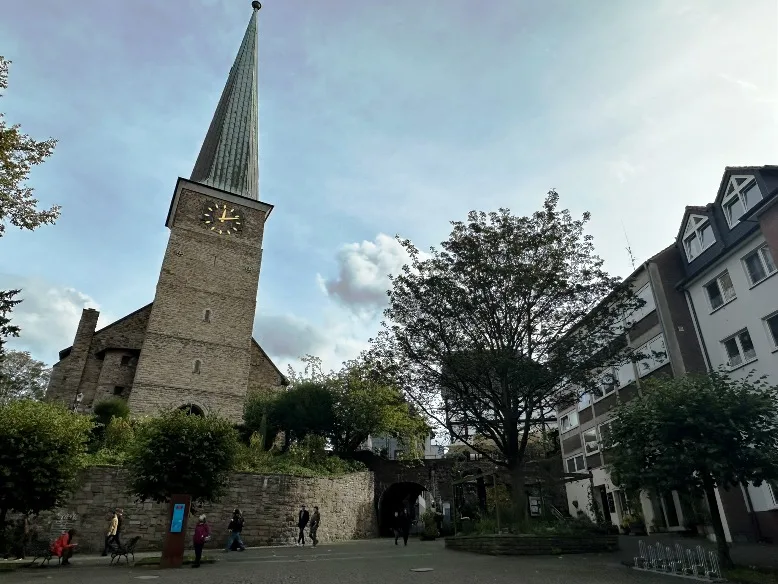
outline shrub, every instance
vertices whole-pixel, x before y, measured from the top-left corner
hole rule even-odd
[[[167,502],[172,494],[188,494],[196,502],[212,502],[217,500],[226,486],[230,472],[234,469],[239,448],[239,444],[236,431],[228,421],[214,416],[207,417],[191,415],[175,410],[139,424],[127,460],[132,492],[142,500],[150,499],[157,502]]]
[[[2,529],[7,512],[34,513],[53,508],[62,503],[73,487],[82,464],[92,423],[90,418],[76,414],[59,405],[31,400],[15,400],[0,407],[0,529]]]

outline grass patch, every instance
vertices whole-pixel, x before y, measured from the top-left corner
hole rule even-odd
[[[134,566],[139,567],[154,568],[159,567],[162,556],[154,556],[138,559],[134,564]],[[212,564],[219,561],[216,557],[203,555],[200,562],[202,564]],[[194,563],[194,554],[185,554],[183,560],[183,565],[190,565]]]
[[[748,567],[742,566],[737,566],[733,569],[724,571],[724,576],[733,583],[740,584],[778,584],[778,570],[767,568]]]

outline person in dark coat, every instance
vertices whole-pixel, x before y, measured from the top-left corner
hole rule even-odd
[[[406,506],[402,505],[399,510],[395,514],[395,545],[398,545],[398,538],[402,535],[405,547],[407,545],[411,523],[411,518]]]
[[[298,527],[299,531],[297,543],[298,546],[304,546],[305,544],[304,530],[307,525],[309,521],[310,515],[307,510],[305,505],[301,505],[301,507],[298,516]]]
[[[238,551],[245,551],[245,546],[243,543],[241,536],[241,532],[244,525],[244,521],[241,513],[239,509],[235,509],[231,520],[228,526],[229,536],[225,548],[225,552],[229,552],[236,542],[238,545]]]
[[[312,541],[313,547],[316,547],[318,543],[317,531],[321,522],[321,518],[318,506],[314,506],[314,511],[311,517],[310,522],[309,535]]]

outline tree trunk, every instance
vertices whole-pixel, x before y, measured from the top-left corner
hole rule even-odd
[[[510,471],[512,487],[512,501],[519,529],[524,529],[528,520],[528,503],[525,488],[525,480],[524,469],[521,464],[516,463],[510,467]]]
[[[712,524],[716,538],[717,548],[719,561],[721,569],[731,569],[734,565],[730,555],[729,547],[727,543],[716,496],[715,485],[711,477],[707,477],[703,482],[705,493],[711,516]]]

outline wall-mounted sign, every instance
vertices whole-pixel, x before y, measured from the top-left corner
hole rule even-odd
[[[173,509],[173,513],[171,522],[170,531],[172,533],[179,533],[182,531],[186,504],[175,504]]]

